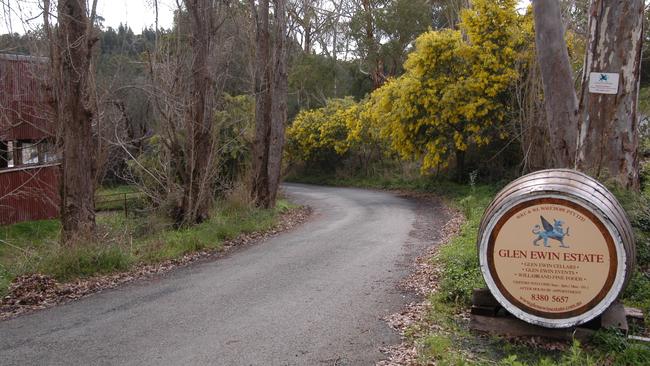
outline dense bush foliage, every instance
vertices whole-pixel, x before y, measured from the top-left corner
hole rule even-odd
[[[253,98],[245,95],[237,96],[231,96],[226,94],[214,116],[214,123],[212,128],[213,140],[213,157],[218,160],[217,165],[217,178],[212,189],[215,197],[220,196],[236,182],[243,177],[249,168],[251,149],[254,137],[254,123],[255,103]],[[182,195],[182,186],[177,177],[173,174],[171,154],[169,146],[172,142],[164,134],[158,134],[147,139],[140,155],[128,162],[131,182],[137,185],[153,203],[157,207],[172,211],[177,205]]]
[[[415,51],[411,53],[405,65],[407,72],[403,76],[388,83],[373,94],[373,119],[385,123],[384,134],[391,139],[392,146],[404,158],[422,159],[423,171],[445,167],[448,163],[450,155],[455,153],[458,164],[462,164],[462,154],[472,145],[479,147],[487,145],[492,138],[505,137],[504,121],[508,110],[507,91],[517,77],[514,67],[518,15],[515,11],[515,0],[490,1],[475,1],[473,8],[463,11],[460,29],[425,33],[418,38]]]
[[[404,65],[405,74],[390,80],[364,100],[355,103],[351,98],[332,100],[323,108],[301,111],[288,131],[288,154],[291,160],[335,166],[346,158],[357,159],[359,154],[372,152],[376,155],[398,155],[402,160],[419,162],[423,173],[444,169],[455,159],[459,173],[463,173],[465,152],[472,148],[482,148],[494,140],[500,141],[507,137],[506,119],[512,113],[509,94],[519,75],[515,64],[528,55],[524,39],[530,39],[530,16],[517,14],[515,0],[486,1],[476,0],[471,8],[463,11],[459,30],[426,31],[416,39],[415,46]]]
[[[330,99],[324,108],[301,111],[287,131],[287,153],[291,162],[300,161],[313,165],[320,169],[330,170],[336,168],[344,158],[354,157],[358,167],[367,168],[372,158],[377,158],[386,150],[383,141],[379,135],[379,131],[367,118],[365,109],[368,103],[357,103],[350,97],[342,99]]]

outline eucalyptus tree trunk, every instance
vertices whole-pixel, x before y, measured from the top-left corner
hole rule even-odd
[[[553,157],[553,168],[573,168],[575,164],[577,145],[578,111],[578,101],[575,91],[573,75],[566,44],[564,27],[561,16],[559,0],[533,0],[536,37],[537,57],[542,77],[549,134]]]
[[[589,15],[589,39],[582,83],[579,135],[578,166],[581,170],[601,179],[613,179],[621,186],[637,190],[639,189],[638,131],[639,119],[637,112],[643,32],[644,0],[593,0]],[[590,93],[589,84],[590,73],[615,73],[619,75],[618,94],[606,94]]]
[[[256,130],[253,151],[252,171],[253,169],[252,196],[259,207],[270,208],[275,206],[280,180],[284,142],[284,132],[287,115],[287,66],[286,33],[286,0],[273,0],[274,10],[272,14],[275,18],[271,29],[269,0],[261,0],[257,6],[254,0],[250,0],[249,3],[255,20],[256,36],[255,92],[256,96]]]
[[[269,182],[269,198],[268,202],[262,202],[262,206],[269,208],[275,206],[278,191],[281,178],[282,165],[282,161],[285,139],[285,127],[287,119],[288,78],[287,57],[287,37],[286,0],[275,0],[275,9],[274,14],[275,18],[273,27],[274,39],[273,59],[274,65],[271,116],[270,139],[268,168]]]
[[[184,0],[189,15],[190,35],[190,44],[192,55],[190,88],[187,102],[188,110],[185,114],[184,126],[190,140],[186,147],[186,160],[182,176],[183,184],[183,195],[181,211],[176,219],[178,224],[191,225],[208,220],[213,201],[214,169],[213,137],[212,133],[214,113],[215,93],[214,67],[211,62],[211,56],[214,46],[214,9],[212,0]]]
[[[96,40],[93,34],[92,21],[96,4],[93,5],[91,18],[88,17],[86,0],[58,0],[58,25],[52,51],[52,83],[55,96],[55,110],[57,122],[62,133],[63,149],[63,164],[61,216],[63,231],[62,239],[66,243],[71,243],[77,240],[87,240],[92,238],[95,232],[95,215],[94,198],[96,166],[95,161],[95,145],[93,141],[92,121],[93,117],[91,84],[92,78],[92,48]]]

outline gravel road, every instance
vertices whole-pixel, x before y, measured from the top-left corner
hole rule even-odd
[[[296,202],[310,205],[314,210],[312,218],[304,225],[290,232],[235,252],[224,258],[183,268],[152,280],[146,280],[91,296],[82,300],[0,323],[0,365],[372,365],[383,358],[379,347],[399,342],[399,338],[380,318],[400,309],[408,299],[396,288],[396,283],[407,274],[407,265],[422,245],[413,235],[417,204],[412,201],[387,193],[357,189],[333,188],[288,184],[283,188]]]

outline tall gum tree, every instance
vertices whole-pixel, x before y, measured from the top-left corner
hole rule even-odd
[[[592,0],[589,14],[589,42],[586,53],[579,104],[573,82],[558,0],[539,0],[533,2],[535,15],[537,52],[544,86],[545,101],[552,147],[555,155],[554,167],[575,167],[603,180],[613,179],[621,186],[632,189],[639,189],[638,160],[638,118],[637,111],[643,30],[644,0]],[[619,77],[618,93],[613,95],[590,93],[589,80],[591,72],[602,73],[617,73]]]
[[[190,138],[190,142],[186,147],[185,166],[181,175],[183,182],[183,197],[180,215],[176,218],[178,223],[185,225],[192,225],[208,220],[213,200],[213,184],[212,169],[214,156],[212,152],[213,146],[213,140],[212,136],[215,98],[215,82],[211,55],[214,49],[215,17],[215,7],[212,0],[184,0],[188,13],[190,34],[189,38],[192,55],[191,68],[191,79],[187,102],[188,110],[185,114],[184,127]]]
[[[594,0],[589,13],[589,39],[582,82],[582,89],[580,107],[580,119],[578,147],[578,168],[596,177],[614,179],[625,188],[639,189],[638,131],[639,121],[637,110],[640,76],[643,35],[643,22],[644,0],[615,1],[611,0]],[[619,73],[618,94],[614,95],[589,93],[589,80],[591,72],[602,73]]]
[[[285,125],[287,118],[287,30],[287,13],[286,0],[272,0],[273,9],[271,9],[269,0],[261,0],[258,5],[254,0],[250,0],[249,4],[254,18],[256,37],[255,90],[256,100],[256,124],[253,151],[252,171],[253,175],[251,194],[258,207],[271,208],[275,206],[281,175]],[[269,21],[272,15],[273,21]]]
[[[564,27],[562,21],[560,5],[557,0],[533,0],[536,35],[537,53],[538,61],[542,76],[549,136],[551,141],[554,166],[560,168],[574,168],[577,148],[578,100],[575,92],[573,80],[574,80],[566,43]]]
[[[95,230],[95,219],[94,196],[96,167],[92,125],[93,115],[92,78],[92,49],[97,39],[93,34],[93,22],[97,1],[93,1],[89,18],[86,0],[59,0],[57,7],[58,26],[54,32],[49,25],[49,17],[50,1],[44,1],[46,32],[51,35],[52,87],[54,93],[55,115],[59,128],[62,132],[63,156],[63,171],[61,216],[63,231],[62,240],[68,244],[76,240],[86,240],[93,237]]]

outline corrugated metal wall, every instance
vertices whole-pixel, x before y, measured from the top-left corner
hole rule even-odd
[[[0,171],[0,225],[12,224],[25,221],[52,219],[59,216],[60,198],[59,188],[60,170],[60,165],[51,165],[19,168]]]
[[[0,139],[5,141],[14,140],[39,140],[53,136],[55,129],[52,120],[53,115],[48,94],[45,85],[45,80],[48,66],[47,59],[35,57],[0,54]]]

